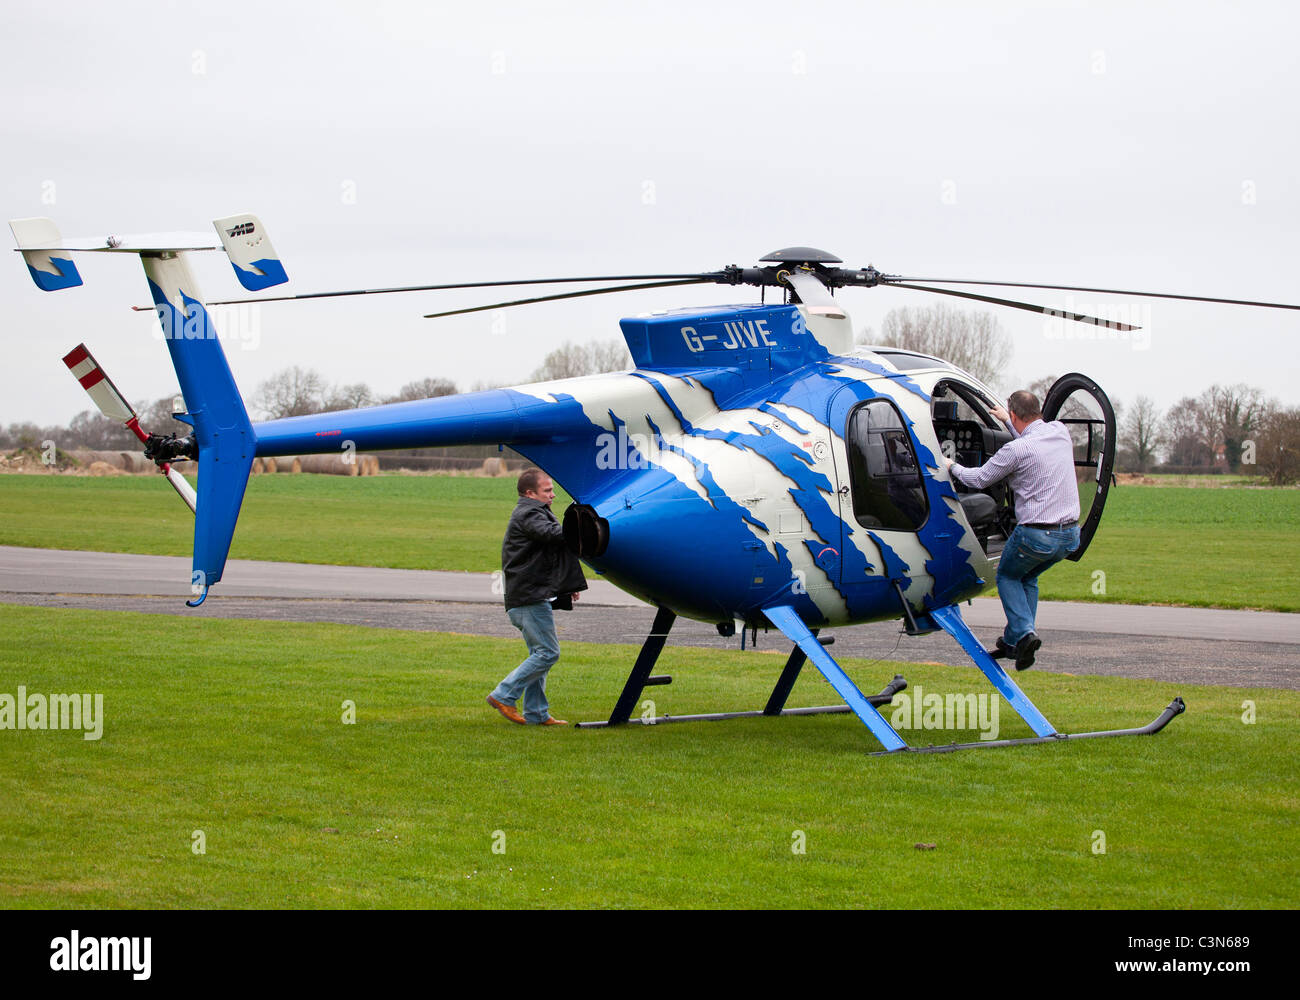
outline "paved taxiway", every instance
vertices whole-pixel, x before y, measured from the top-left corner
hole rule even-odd
[[[188,609],[190,561],[185,558],[0,546],[0,602],[215,617],[334,622],[391,628],[446,631],[519,638],[504,613],[491,575],[232,560],[202,608]],[[1112,675],[1184,683],[1300,689],[1300,615],[1270,612],[1042,601],[1037,619],[1043,642],[1036,671]],[[561,639],[640,644],[653,621],[653,609],[609,584],[597,579],[573,612],[556,614]],[[834,629],[834,655],[969,666],[968,659],[945,633],[913,638],[900,634],[897,622]],[[712,626],[679,618],[660,665],[670,670],[672,644],[738,649],[740,638],[721,639]],[[979,597],[961,610],[978,635],[991,646],[1004,621],[998,600]],[[774,631],[759,634],[759,649],[788,651],[789,643]]]

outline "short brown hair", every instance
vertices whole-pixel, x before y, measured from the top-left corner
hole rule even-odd
[[[520,474],[517,481],[517,492],[520,497],[524,496],[529,492],[536,491],[541,481],[549,478],[545,472],[535,467],[529,467]]]
[[[1020,420],[1025,421],[1042,416],[1040,404],[1036,396],[1027,390],[1017,390],[1008,397],[1008,407]]]

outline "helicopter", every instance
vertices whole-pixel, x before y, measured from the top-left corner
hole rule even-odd
[[[392,292],[585,282],[625,283],[428,314],[428,318],[612,292],[708,283],[761,288],[759,303],[656,311],[620,321],[632,370],[252,423],[186,258],[188,252],[224,248],[242,287],[256,293],[289,280],[259,218],[245,214],[214,220],[215,234],[63,239],[51,219],[12,220],[10,226],[37,287],[51,292],[83,283],[69,254],[88,251],[138,254],[180,385],[190,436],[150,435],[83,344],[63,359],[104,414],[127,423],[195,514],[192,608],[221,580],[253,459],[282,455],[480,444],[506,445],[538,466],[574,498],[562,519],[566,543],[593,571],[657,609],[653,624],[609,719],[579,726],[627,724],[645,686],[672,681],[651,673],[678,615],[714,624],[722,637],[775,628],[794,645],[764,710],[658,718],[657,722],[852,711],[887,753],[940,751],[1158,732],[1186,707],[1179,697],[1141,728],[1070,734],[1057,731],[984,647],[961,615],[959,605],[991,587],[1001,546],[1015,525],[1014,500],[1005,489],[970,490],[948,475],[941,454],[978,467],[1014,435],[993,413],[998,397],[986,384],[940,358],[898,348],[855,346],[851,322],[834,289],[892,286],[966,298],[1127,332],[1133,325],[939,285],[992,285],[1100,292],[1117,290],[892,276],[871,267],[852,269],[828,251],[796,245],[767,254],[756,267],[729,266],[711,272],[493,281],[330,292],[239,300],[261,302]],[[1027,738],[910,748],[879,711],[907,682],[897,675],[878,695],[864,695],[828,651],[822,628],[900,619],[907,634],[948,633],[1035,734]],[[1070,410],[1078,467],[1088,470],[1092,498],[1072,560],[1081,559],[1095,534],[1112,484],[1117,432],[1114,410],[1101,387],[1083,373],[1060,378],[1043,398],[1043,419],[1056,419],[1078,393],[1094,405]],[[803,709],[783,707],[799,672],[808,661],[823,675],[845,704]],[[198,461],[197,491],[169,465],[180,458]],[[1287,304],[1130,292],[1120,293],[1296,309]]]

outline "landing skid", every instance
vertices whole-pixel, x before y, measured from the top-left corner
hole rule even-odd
[[[1175,697],[1159,716],[1145,727],[1072,734],[1057,733],[1048,736],[1001,740],[935,745],[924,747],[907,747],[901,752],[914,753],[945,753],[959,750],[1049,743],[1069,740],[1118,736],[1153,735],[1161,730],[1175,717],[1185,711],[1185,704],[1180,697]],[[870,756],[887,756],[901,751],[876,751]]]
[[[1034,737],[910,747],[877,710],[908,684],[899,674],[877,695],[865,696],[824,648],[834,640],[818,640],[816,631],[808,627],[790,606],[766,608],[763,615],[795,644],[764,710],[673,716],[665,715],[631,720],[631,714],[646,686],[671,683],[671,677],[650,675],[677,615],[664,606],[658,609],[654,623],[609,720],[576,724],[579,729],[621,725],[632,721],[653,725],[667,722],[710,721],[747,717],[828,714],[854,712],[885,749],[872,753],[872,757],[898,753],[943,753],[961,750],[1027,745],[1116,736],[1155,735],[1187,707],[1180,696],[1175,698],[1155,720],[1143,727],[1072,734],[1059,733],[997,662],[987,652],[954,605],[930,609],[914,616],[908,608],[908,632],[919,635],[941,628],[949,633],[1033,732]],[[783,707],[804,663],[810,660],[847,704],[787,710]]]

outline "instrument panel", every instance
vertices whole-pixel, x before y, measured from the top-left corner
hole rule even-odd
[[[935,419],[934,426],[941,448],[955,461],[966,467],[976,467],[982,465],[986,459],[985,444],[985,428],[978,422],[971,420],[955,420]]]

